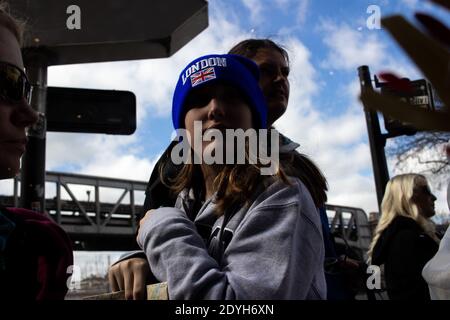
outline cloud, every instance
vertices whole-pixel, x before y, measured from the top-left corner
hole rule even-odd
[[[368,177],[361,175],[350,175],[337,178],[332,177],[328,179],[330,187],[328,203],[338,205],[362,208],[367,214],[371,212],[378,212],[378,208],[374,183],[372,177]]]
[[[243,4],[248,10],[250,13],[250,19],[253,24],[259,24],[261,23],[263,18],[262,14],[263,8],[262,1],[258,0],[241,0]]]
[[[154,166],[160,155],[161,154],[156,155],[152,161],[144,158],[140,158],[134,155],[123,155],[123,156],[111,159],[111,154],[101,154],[98,158],[91,162],[82,169],[82,173],[93,175],[105,176],[140,181],[148,181],[149,178]]]
[[[298,151],[309,155],[325,174],[329,184],[329,203],[363,208],[366,212],[377,211],[376,195],[373,177],[364,174],[371,170],[370,150],[364,139],[366,134],[365,122],[363,114],[356,99],[356,93],[359,85],[357,81],[344,88],[343,92],[348,98],[348,107],[340,114],[330,117],[321,112],[320,105],[315,104],[316,96],[327,90],[326,85],[321,84],[319,75],[311,60],[311,53],[302,42],[295,38],[283,39],[291,59],[291,72],[290,76],[291,92],[288,110],[275,124],[282,133],[301,144]]]
[[[416,8],[418,4],[418,0],[401,0],[401,4],[402,3],[406,6],[412,9],[415,9]]]
[[[305,23],[308,11],[309,4],[309,0],[300,0],[298,5],[297,14],[296,20],[298,24],[302,25]]]
[[[324,36],[322,41],[329,49],[328,55],[321,65],[322,67],[337,70],[355,70],[358,66],[363,65],[380,66],[384,58],[384,54],[386,46],[379,38],[377,34],[378,31],[373,31],[369,34],[356,31],[346,24],[338,25],[332,21],[323,20],[319,29],[321,30]]]
[[[59,133],[48,132],[47,137],[48,145],[47,143],[46,165],[49,170],[63,166],[83,167],[98,157],[99,154],[106,154],[110,155],[115,152],[136,142],[136,136],[115,136],[91,134]]]
[[[290,4],[291,0],[275,0],[275,2],[278,8],[283,9],[284,9]]]
[[[322,36],[322,41],[328,49],[327,57],[320,63],[321,68],[335,70],[340,70],[354,73],[359,66],[364,65],[368,65],[371,71],[378,73],[382,71],[392,71],[400,76],[406,76],[411,79],[422,78],[418,68],[411,64],[406,57],[395,54],[392,52],[399,50],[397,47],[393,50],[389,47],[387,42],[380,37],[383,30],[374,30],[361,32],[345,23],[338,24],[330,20],[322,19],[319,25],[318,29]]]
[[[358,140],[365,132],[365,122],[360,107],[356,108],[352,108],[347,112],[328,119],[323,118],[320,111],[320,106],[314,104],[314,98],[322,90],[326,91],[326,88],[319,86],[319,77],[316,70],[311,62],[311,53],[297,38],[290,38],[284,41],[290,54],[291,64],[291,72],[290,77],[291,91],[289,105],[288,109],[285,115],[276,122],[277,127],[284,131],[287,135],[304,139],[310,141],[320,141],[320,143],[339,145],[351,144]],[[346,92],[353,103],[348,105],[357,105],[355,82]],[[337,130],[330,136],[330,128]],[[300,126],[298,122],[299,118],[304,126]]]

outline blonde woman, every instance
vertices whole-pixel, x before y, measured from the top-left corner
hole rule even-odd
[[[390,299],[395,300],[429,300],[430,296],[427,285],[421,274],[423,268],[438,250],[439,239],[435,235],[433,223],[428,219],[435,214],[434,205],[436,198],[431,192],[425,177],[418,174],[405,174],[396,176],[388,182],[382,204],[382,214],[369,250],[369,263],[375,265],[384,265],[387,290]]]

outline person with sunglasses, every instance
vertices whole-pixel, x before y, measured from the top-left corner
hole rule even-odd
[[[14,27],[12,20],[8,18],[5,12],[0,11],[0,109],[0,173],[2,178],[8,178],[14,176],[19,170],[20,158],[25,151],[27,139],[25,129],[36,122],[38,118],[36,112],[31,108],[29,104],[31,96],[31,86],[24,72],[23,63],[19,44],[20,36],[19,29]]]
[[[0,300],[30,300],[63,299],[68,289],[66,282],[69,275],[67,271],[73,263],[71,243],[68,237],[62,229],[44,214],[25,209],[0,206]],[[19,23],[7,11],[7,6],[0,1],[0,179],[12,178],[19,173],[20,165],[20,159],[26,149],[27,141],[27,128],[37,122],[39,116],[30,106],[32,87],[24,71],[24,65],[21,53],[21,45],[22,33]]]
[[[430,295],[427,284],[422,276],[422,270],[427,262],[435,255],[438,249],[439,239],[436,235],[434,225],[430,219],[435,213],[434,204],[436,197],[431,193],[426,179],[423,175],[415,174],[404,174],[393,177],[387,184],[381,207],[381,217],[376,228],[368,254],[370,263],[379,266],[384,265],[385,281],[388,295],[391,300],[430,300]]]

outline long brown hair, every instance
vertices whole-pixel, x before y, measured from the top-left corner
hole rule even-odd
[[[281,154],[280,159],[281,163],[284,168],[287,175],[294,176],[300,179],[305,185],[309,191],[317,208],[323,206],[324,206],[327,200],[326,192],[328,189],[326,179],[322,172],[314,162],[305,155],[294,151],[287,154]],[[252,59],[257,55],[259,49],[268,49],[278,51],[285,59],[289,66],[289,56],[287,51],[280,45],[269,39],[247,39],[240,42],[231,48],[229,52],[231,54],[237,54]]]
[[[238,208],[242,206],[249,206],[251,201],[254,197],[257,190],[262,190],[273,182],[278,179],[289,185],[287,177],[282,168],[278,166],[275,174],[272,176],[261,175],[261,165],[259,160],[256,164],[247,163],[243,164],[231,164],[222,165],[218,174],[214,179],[213,184],[213,188],[216,193],[215,202],[215,208],[216,212],[219,216],[224,214],[228,208]],[[191,160],[191,164],[184,164],[181,170],[174,179],[167,178],[164,174],[164,162],[160,168],[160,176],[162,183],[169,187],[174,194],[178,194],[185,189],[192,189],[195,200],[198,201],[204,197],[204,180],[200,165],[194,164]],[[246,143],[246,160],[248,161],[249,157],[248,152],[248,143]],[[193,161],[193,151],[190,156]]]
[[[292,152],[280,154],[280,158],[281,166],[284,168],[287,175],[299,178],[303,183],[310,193],[317,208],[324,206],[327,200],[327,196],[326,192],[328,189],[326,179],[321,171],[315,163],[305,155],[295,151]]]

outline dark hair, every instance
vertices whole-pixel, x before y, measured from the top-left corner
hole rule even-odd
[[[20,21],[16,18],[11,15],[9,11],[9,7],[7,3],[3,1],[0,1],[0,25],[6,27],[16,38],[20,45],[21,44],[22,44],[23,37],[24,23]]]
[[[247,39],[240,42],[231,48],[228,53],[233,54],[240,55],[252,59],[256,56],[258,50],[263,49],[272,49],[278,51],[285,59],[289,66],[289,56],[286,50],[281,46],[277,44],[273,41],[269,39]]]
[[[324,206],[327,200],[327,196],[326,192],[328,189],[326,179],[322,172],[314,162],[305,155],[295,151],[283,154],[280,154],[280,159],[281,167],[283,168],[286,175],[296,177],[300,179],[309,191],[317,208]]]
[[[299,178],[308,189],[312,197],[314,202],[317,207],[322,207],[327,200],[326,192],[328,189],[326,179],[321,171],[315,163],[305,155],[294,151],[287,154],[281,154],[280,157],[281,166],[284,170],[285,174]],[[230,49],[229,53],[240,55],[252,59],[257,55],[259,49],[270,49],[275,50],[282,54],[288,64],[289,64],[289,56],[286,50],[281,46],[269,39],[248,39],[240,42]]]

